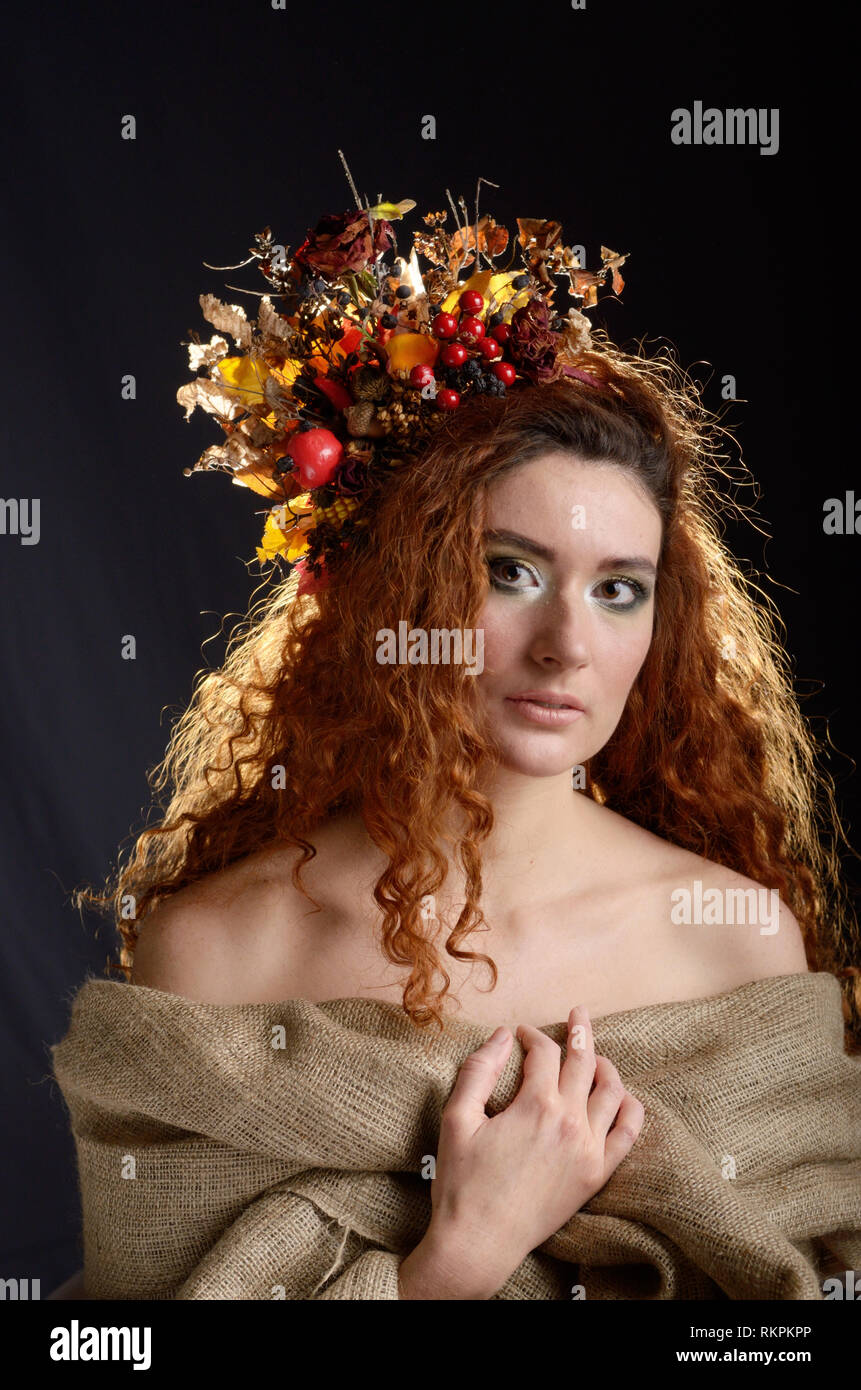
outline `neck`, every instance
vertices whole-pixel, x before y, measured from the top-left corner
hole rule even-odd
[[[585,879],[594,868],[598,846],[596,821],[602,812],[588,796],[573,789],[571,770],[557,776],[537,778],[498,768],[479,785],[493,805],[494,829],[481,845],[483,890],[482,909],[499,922],[508,914],[562,892],[572,879]],[[452,866],[449,880],[460,889],[463,883],[463,870]]]

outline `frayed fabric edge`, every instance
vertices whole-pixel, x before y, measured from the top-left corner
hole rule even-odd
[[[339,1268],[343,1259],[347,1242],[351,1233],[351,1228],[348,1223],[340,1218],[333,1217],[334,1228],[342,1228],[343,1235],[333,1262],[329,1268],[322,1276],[311,1292],[310,1297],[314,1297],[334,1274],[341,1272]],[[330,1230],[334,1229],[330,1226]]]

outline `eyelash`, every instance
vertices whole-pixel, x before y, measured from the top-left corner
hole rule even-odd
[[[632,576],[618,574],[614,574],[599,582],[603,584],[616,584],[623,583],[629,585],[637,597],[627,603],[621,604],[605,600],[603,606],[613,609],[623,610],[631,610],[637,607],[648,598],[649,592],[641,582]],[[487,558],[488,567],[491,571],[491,584],[501,592],[517,592],[513,585],[496,579],[492,573],[493,566],[500,564],[514,565],[532,573],[531,567],[513,557],[498,556]]]

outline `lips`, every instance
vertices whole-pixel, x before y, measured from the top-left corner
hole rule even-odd
[[[548,705],[555,708],[585,711],[585,705],[575,696],[567,692],[558,692],[550,690],[541,690],[537,689],[519,693],[507,698],[513,701],[527,701]]]

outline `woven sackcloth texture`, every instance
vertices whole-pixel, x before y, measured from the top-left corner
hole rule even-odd
[[[90,978],[75,997],[68,1033],[52,1050],[54,1072],[68,1107],[77,1149],[83,1220],[85,1282],[90,1297],[121,1299],[398,1299],[397,1264],[420,1239],[431,1217],[430,1184],[422,1174],[423,1160],[436,1152],[441,1113],[463,1062],[494,1030],[455,1017],[442,1037],[416,1028],[397,1004],[359,998],[216,1006],[137,986]],[[861,1056],[845,1052],[839,982],[827,972],[762,979],[710,998],[654,1005],[604,1016],[594,1022],[595,1050],[609,1057],[646,1110],[638,1140],[603,1188],[553,1236],[525,1259],[494,1297],[506,1299],[622,1299],[822,1299],[822,1268],[861,1269]],[[524,1052],[517,1040],[487,1109],[491,1116],[508,1106],[519,1089]],[[564,1048],[567,1027],[560,1022],[542,1029]]]

